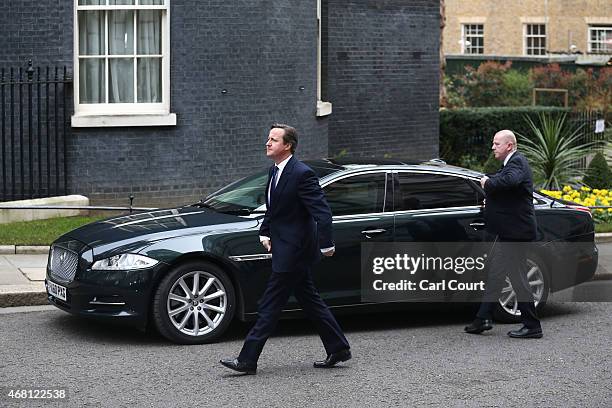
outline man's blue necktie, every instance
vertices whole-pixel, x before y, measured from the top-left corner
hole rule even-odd
[[[276,166],[275,165],[272,173],[270,191],[270,202],[271,200],[272,194],[274,193],[276,185],[276,180],[279,168]]]

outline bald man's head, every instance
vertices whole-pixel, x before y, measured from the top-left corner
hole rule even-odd
[[[516,138],[513,132],[509,130],[501,130],[495,134],[493,141],[492,148],[494,155],[496,159],[502,161],[512,152],[516,150],[517,144]]]

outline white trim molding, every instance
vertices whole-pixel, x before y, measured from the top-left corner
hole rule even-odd
[[[458,17],[457,19],[460,24],[482,24],[486,23],[487,17],[479,16],[470,17],[466,17],[462,16],[463,17]]]
[[[73,127],[108,127],[131,126],[176,126],[176,114],[170,112],[170,0],[165,0],[159,5],[144,5],[137,1],[132,5],[110,5],[108,1],[103,1],[101,5],[79,5],[79,0],[73,0],[73,11],[74,27],[73,31],[74,87],[73,93],[74,105],[74,114],[70,120]],[[110,59],[124,58],[133,60],[133,100],[121,103],[111,103],[109,91]],[[116,10],[133,11],[133,44],[131,53],[116,55],[112,54],[109,47],[109,14]],[[138,102],[137,86],[138,61],[143,58],[161,59],[161,97],[158,101],[150,102]],[[91,13],[100,12],[104,22],[104,46],[102,51],[91,55],[87,53],[80,54],[79,45],[79,19],[80,13]],[[93,102],[81,103],[80,92],[80,62],[93,59],[104,61],[103,76],[105,84],[102,98]],[[156,10],[160,13],[161,23],[161,53],[139,53],[137,32],[138,26],[137,15],[141,12],[152,12]]]
[[[523,24],[547,24],[548,22],[548,17],[540,16],[542,17],[534,16],[532,17],[520,17],[520,22]]]
[[[316,116],[319,117],[330,115],[332,112],[332,105],[330,102],[326,102],[322,101],[318,100],[320,101],[317,101],[317,105]]]
[[[322,50],[322,11],[321,0],[317,0],[317,73],[317,95],[316,116],[321,117],[329,115],[332,113],[332,104],[329,102],[322,101],[322,75],[321,71],[322,65],[322,58],[321,54]]]
[[[153,114],[149,115],[145,114],[119,115],[72,115],[71,122],[72,127],[127,127],[150,126],[176,126],[177,122],[176,114],[171,113],[167,114]]]

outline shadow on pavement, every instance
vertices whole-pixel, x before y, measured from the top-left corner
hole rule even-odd
[[[478,304],[414,304],[404,310],[350,315],[337,315],[338,321],[347,333],[354,333],[451,325],[462,325],[472,319]],[[114,323],[83,318],[57,312],[49,316],[45,323],[52,331],[59,332],[66,336],[74,336],[86,342],[149,345],[153,346],[186,347],[166,340],[153,329],[144,332],[132,327]],[[274,335],[281,336],[299,336],[316,334],[315,329],[306,318],[281,319]],[[540,313],[543,319],[579,313],[582,311],[575,304],[567,303],[554,303],[549,305]],[[220,341],[234,341],[243,339],[253,323],[235,321]]]

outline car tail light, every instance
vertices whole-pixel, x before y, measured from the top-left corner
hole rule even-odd
[[[585,206],[575,205],[568,205],[568,207],[579,211],[587,212],[591,217],[592,219],[592,214],[590,208]]]

